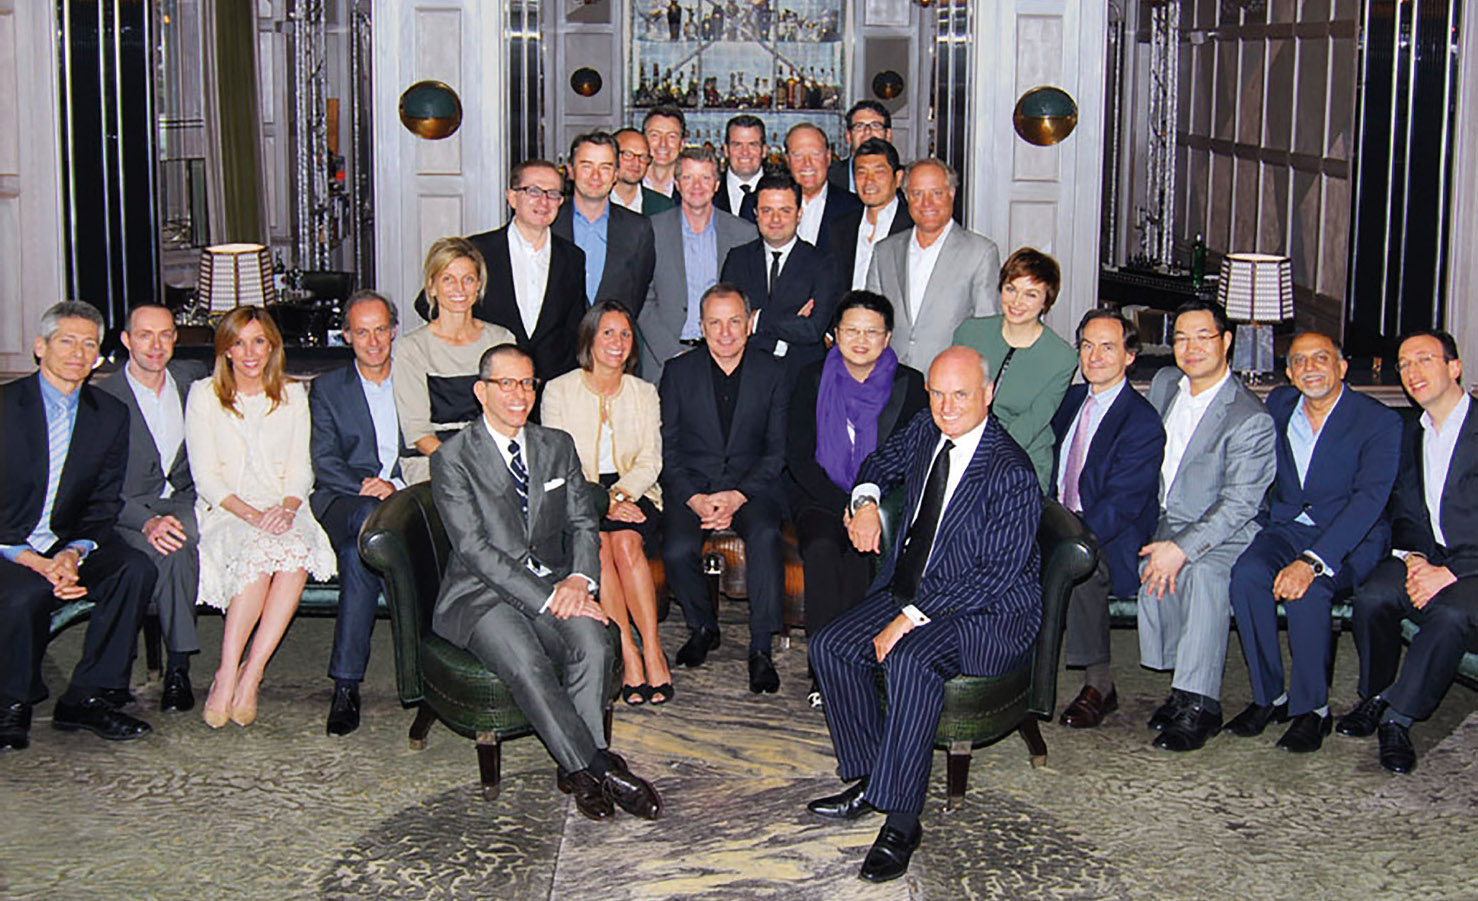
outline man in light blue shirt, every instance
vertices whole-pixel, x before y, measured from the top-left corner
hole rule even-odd
[[[328,674],[336,683],[326,727],[327,734],[342,737],[358,729],[360,714],[359,685],[365,674],[382,582],[360,559],[357,540],[364,521],[383,499],[404,486],[400,468],[402,440],[393,394],[391,349],[398,322],[398,312],[388,299],[372,291],[359,291],[350,297],[343,314],[343,337],[354,352],[355,362],[314,379],[310,397],[312,425],[311,448],[316,483],[309,504],[334,545],[340,577],[339,609]]]
[[[584,253],[585,296],[588,303],[593,304],[598,300],[616,300],[624,304],[635,319],[645,302],[655,266],[654,240],[651,222],[645,217],[612,203],[612,191],[618,172],[618,146],[615,138],[605,132],[595,131],[576,136],[571,143],[570,163],[573,203],[562,204],[551,227],[554,234],[576,244]]]

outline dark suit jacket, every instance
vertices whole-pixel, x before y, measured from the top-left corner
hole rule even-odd
[[[518,309],[508,246],[510,223],[501,228],[467,237],[484,257],[488,279],[484,296],[472,309],[477,318],[503,326],[512,332],[520,345],[533,357],[536,376],[546,382],[574,368],[578,325],[588,306],[584,286],[584,253],[570,241],[553,234],[548,278],[539,317],[532,335],[527,333]],[[415,310],[425,319],[430,320],[429,306],[423,291],[415,300]]]
[[[315,517],[322,520],[330,504],[338,497],[358,495],[363,478],[379,476],[381,469],[374,425],[355,362],[346,365],[313,379],[310,389],[311,436],[310,443],[315,482],[309,502]],[[399,456],[411,455],[398,431],[398,442],[401,448],[391,476],[400,477]]]
[[[766,496],[784,505],[782,475],[786,443],[785,426],[789,399],[784,364],[769,354],[746,350],[739,389],[727,442],[723,437],[710,367],[712,357],[703,345],[666,362],[660,386],[663,468],[660,480],[667,504],[682,505],[695,494],[736,489],[751,498]]]
[[[752,222],[756,221],[756,214],[753,205],[748,205],[741,204],[741,210],[732,210],[726,179],[726,173],[720,173],[718,187],[713,203],[714,207],[723,211],[746,219]],[[744,214],[747,205],[748,214]]]
[[[522,513],[510,473],[481,416],[445,442],[430,459],[433,498],[452,548],[433,616],[433,631],[462,648],[485,611],[507,603],[534,619],[557,584],[573,572],[599,578],[599,519],[571,437],[567,433],[530,424],[524,427],[525,458],[529,471],[528,515]],[[552,572],[537,577],[527,566],[531,555]]]
[[[129,452],[123,483],[123,505],[118,517],[118,527],[141,531],[145,523],[155,516],[172,510],[156,509],[167,482],[173,488],[170,504],[194,500],[195,492],[185,444],[182,440],[175,456],[166,468],[122,368],[98,381],[97,388],[122,402],[128,410],[130,421]],[[196,381],[209,376],[204,365],[197,361],[173,360],[166,366],[175,382],[182,415],[190,387]]]
[[[849,157],[839,159],[833,159],[828,168],[828,183],[836,190],[855,194],[851,186],[851,167],[852,161]]]
[[[975,675],[997,675],[1016,668],[1035,643],[1041,620],[1040,557],[1036,535],[1043,502],[1040,486],[1030,459],[993,417],[989,418],[978,446],[940,520],[931,556],[913,604],[933,621],[923,628],[954,628],[958,631],[962,672]],[[920,411],[904,430],[897,431],[864,461],[856,482],[875,484],[884,492],[902,482],[906,499],[898,522],[911,523],[941,434],[928,411]],[[893,542],[869,593],[890,592],[906,530],[900,529],[900,539]]]
[[[645,301],[655,266],[654,238],[651,224],[646,216],[637,214],[608,201],[607,253],[596,296],[585,298],[589,304],[606,299],[620,300],[636,317]],[[570,201],[562,205],[551,229],[556,235],[574,244],[574,202]]]
[[[849,501],[849,491],[837,486],[816,459],[817,430],[816,415],[819,390],[825,359],[806,366],[797,378],[788,413],[786,465],[792,511],[798,515],[800,510],[815,507],[834,512],[840,518]],[[877,432],[878,445],[882,445],[897,428],[910,422],[916,413],[929,407],[923,374],[901,363],[895,370],[890,398],[879,414]]]
[[[858,209],[840,216],[832,222],[829,232],[830,249],[844,294],[851,286],[852,274],[856,261],[857,238],[866,210],[860,204]],[[897,208],[888,233],[876,240],[905,231],[914,224],[903,196],[899,191]]]
[[[1158,522],[1160,473],[1166,437],[1161,418],[1151,404],[1126,383],[1104,415],[1087,450],[1079,480],[1079,494],[1083,507],[1081,518],[1097,538],[1110,573],[1114,595],[1136,597],[1139,587],[1138,551],[1151,540]],[[1059,478],[1066,463],[1068,448],[1063,446],[1068,431],[1078,417],[1089,385],[1071,385],[1050,424],[1055,435],[1051,495],[1057,498]]]
[[[828,189],[826,199],[822,212],[821,224],[817,235],[816,246],[822,248],[830,247],[830,230],[834,221],[845,214],[856,211],[862,206],[856,195],[849,192],[844,187],[839,190],[834,185]],[[752,193],[746,197],[739,216],[752,222],[756,221],[757,193]]]
[[[1287,524],[1306,512],[1321,532],[1309,549],[1328,565],[1341,570],[1353,565],[1357,571],[1350,574],[1355,582],[1362,580],[1389,548],[1390,526],[1383,514],[1398,472],[1401,441],[1401,416],[1383,404],[1344,385],[1340,399],[1322,427],[1302,486],[1286,432],[1301,395],[1293,386],[1276,386],[1264,401],[1275,423],[1277,464],[1269,520],[1272,524]]]
[[[720,280],[737,284],[749,299],[753,309],[763,311],[756,332],[750,337],[749,348],[773,353],[778,339],[790,345],[784,358],[787,369],[794,376],[802,367],[823,357],[826,350],[823,338],[830,325],[834,309],[840,294],[837,273],[829,255],[802,240],[796,241],[771,291],[768,285],[770,249],[761,238],[731,249],[722,265]],[[797,316],[798,311],[812,299],[816,301],[809,316]]]
[[[84,539],[101,544],[116,538],[115,526],[123,504],[122,489],[128,457],[130,420],[128,410],[120,401],[85,383],[81,388],[71,442],[59,482],[50,524],[61,545]],[[23,545],[38,523],[45,501],[49,464],[48,427],[37,372],[0,386],[0,545]]]
[[[1421,552],[1434,564],[1447,567],[1459,578],[1478,575],[1478,404],[1472,404],[1456,443],[1441,497],[1440,520],[1447,544],[1439,546],[1432,531],[1425,496],[1423,458],[1424,433],[1417,415],[1405,421],[1400,465],[1390,503],[1392,548]]]

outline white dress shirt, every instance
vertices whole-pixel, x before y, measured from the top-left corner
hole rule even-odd
[[[899,207],[898,199],[896,193],[889,203],[877,211],[877,220],[875,224],[869,222],[865,210],[859,225],[856,244],[854,267],[851,277],[851,287],[855,290],[866,289],[866,280],[875,242],[890,235],[891,226]]]
[[[1441,426],[1437,426],[1429,413],[1424,412],[1419,420],[1424,432],[1422,446],[1423,460],[1424,494],[1432,533],[1438,545],[1447,546],[1441,523],[1441,501],[1458,439],[1471,407],[1471,397],[1464,392]]]
[[[943,247],[954,224],[953,220],[949,220],[941,232],[927,248],[921,246],[918,241],[918,232],[916,227],[911,233],[909,242],[907,283],[908,287],[908,304],[910,319],[917,320],[927,287]]]
[[[797,233],[801,239],[816,246],[823,218],[824,211],[829,189],[829,184],[824,182],[819,192],[812,198],[808,200],[803,197],[801,207],[801,216]]]
[[[158,394],[137,380],[126,365],[124,369],[125,378],[138,404],[142,416],[150,432],[160,459],[161,470],[166,477],[160,498],[170,498],[174,492],[174,487],[168,480],[169,472],[184,440],[184,421],[183,408],[176,382],[166,368],[164,375],[164,382]]]
[[[356,365],[356,371],[370,412],[376,440],[376,447],[380,468],[377,477],[390,483],[398,489],[405,487],[404,480],[391,476],[399,459],[400,440],[399,423],[393,388],[393,375],[388,375],[379,385],[366,378]]]
[[[1090,415],[1084,447],[1085,451],[1091,447],[1097,431],[1107,411],[1117,399],[1127,383],[1127,377],[1123,377],[1114,385],[1096,393],[1092,387],[1085,393],[1083,404],[1087,404],[1089,397],[1093,398],[1095,406]],[[1065,476],[1069,453],[1075,439],[1082,408],[1081,405],[1074,415],[1068,430],[1063,436],[1057,478],[1057,498],[1065,498]]]
[[[793,236],[790,241],[781,247],[776,248],[762,241],[762,245],[768,292],[773,293],[774,285],[769,282],[769,275],[776,251],[780,252],[779,274],[784,272],[790,255],[798,240],[798,236]],[[788,342],[777,338],[773,352],[773,357],[782,358],[788,353]],[[755,311],[752,327],[752,331],[757,330],[763,309]]]
[[[1179,380],[1177,394],[1164,420],[1166,442],[1161,474],[1161,502],[1162,506],[1181,464],[1186,448],[1210,404],[1231,376],[1229,368],[1218,382],[1196,395],[1191,394],[1189,377],[1184,375]]]
[[[543,235],[542,247],[536,248],[524,238],[515,223],[508,228],[510,257],[516,300],[526,335],[533,336],[539,317],[546,290],[550,263],[552,241],[547,228]]]
[[[742,186],[748,186],[752,192],[763,173],[762,167],[747,179],[741,179],[731,169],[726,173],[724,190],[727,191],[732,215],[739,216],[745,193]]]
[[[643,212],[643,194],[641,189],[642,185],[638,185],[633,198],[631,201],[626,201],[617,192],[613,190],[610,195],[610,200],[617,205],[639,214]]]

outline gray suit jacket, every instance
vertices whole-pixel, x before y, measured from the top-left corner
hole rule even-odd
[[[195,491],[184,441],[166,471],[148,426],[121,368],[96,384],[98,388],[123,402],[130,412],[129,450],[123,485],[124,503],[117,522],[119,529],[140,530],[149,519],[162,514],[177,515],[179,503],[193,504]],[[174,360],[166,366],[176,382],[182,412],[191,384],[208,376],[204,365],[195,361]],[[170,499],[161,507],[160,500],[167,481],[174,489]]]
[[[876,244],[867,277],[867,288],[888,298],[895,306],[895,321],[891,344],[900,362],[926,373],[934,357],[951,345],[956,327],[968,317],[993,315],[999,312],[1000,253],[994,242],[955,223],[946,235],[938,260],[927,284],[917,317],[911,315],[908,294],[908,255],[914,232],[912,228],[886,238]]]
[[[1260,529],[1256,519],[1276,472],[1275,431],[1273,420],[1261,401],[1233,375],[1219,390],[1192,435],[1172,484],[1161,486],[1161,515],[1154,540],[1173,540],[1191,563],[1222,544],[1245,547]],[[1178,393],[1181,371],[1172,365],[1157,371],[1150,388],[1148,399],[1164,421]]]
[[[665,362],[687,349],[679,342],[687,316],[687,287],[682,234],[682,208],[678,207],[651,217],[656,247],[656,265],[646,303],[638,317],[642,340],[642,377],[649,381],[659,382]],[[710,227],[716,229],[717,256],[715,274],[719,273],[730,250],[758,238],[758,230],[754,224],[714,208]]]
[[[524,457],[529,468],[529,516],[522,514],[510,472],[481,416],[445,442],[430,459],[433,498],[451,545],[451,553],[433,615],[432,630],[454,644],[465,648],[476,624],[487,610],[508,603],[531,618],[539,616],[541,607],[559,582],[574,572],[599,579],[599,520],[572,438],[564,432],[528,423],[524,430]],[[552,571],[546,576],[535,575],[527,566],[531,556]]]

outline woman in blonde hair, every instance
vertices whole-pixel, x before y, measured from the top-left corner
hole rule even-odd
[[[282,337],[269,315],[259,307],[237,307],[216,328],[214,376],[192,386],[185,410],[186,445],[197,492],[196,512],[199,525],[200,580],[197,601],[226,611],[221,658],[202,716],[212,728],[221,728],[228,718],[245,727],[256,718],[258,688],[266,666],[294,615],[308,574],[322,580],[337,574],[333,548],[305,503],[313,484],[308,397],[302,385],[285,379]]]
[[[439,238],[429,249],[424,266],[424,290],[432,312],[428,324],[402,337],[395,347],[394,395],[405,443],[418,454],[402,460],[402,470],[407,484],[429,480],[429,458],[443,440],[479,416],[482,410],[473,392],[482,353],[497,344],[516,343],[516,338],[507,328],[477,319],[472,314],[473,306],[482,298],[487,282],[486,265],[478,249],[464,238]]]

